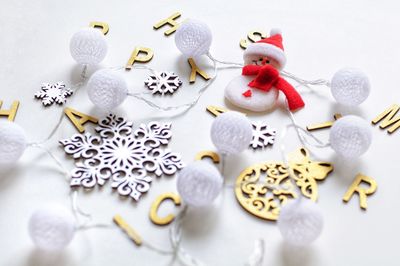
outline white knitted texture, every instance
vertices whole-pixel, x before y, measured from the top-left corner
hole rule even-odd
[[[0,165],[5,165],[15,163],[22,155],[26,147],[27,142],[24,130],[18,125],[12,122],[6,121],[1,121],[0,124]]]
[[[371,143],[372,139],[372,135],[369,123],[361,118],[353,115],[349,115],[341,118],[335,122],[331,128],[330,133],[330,144],[333,150],[339,155],[346,158],[355,158],[360,156],[367,151]]]
[[[208,162],[202,161],[195,161],[184,168],[179,172],[177,182],[177,189],[180,196],[182,197],[183,201],[189,205],[197,207],[206,206],[211,204],[221,191],[222,187],[223,180],[219,172],[216,167]]]
[[[225,112],[227,113],[220,114],[214,121],[211,128],[211,139],[213,143],[217,148],[220,153],[228,155],[231,154],[237,154],[241,152],[247,148],[250,144],[252,137],[252,125],[250,121],[242,114],[237,112]]]
[[[188,19],[180,25],[175,34],[175,42],[177,47],[187,58],[192,58],[208,53],[212,40],[212,34],[210,28],[203,22],[191,19]]]
[[[224,93],[227,100],[236,106],[248,110],[256,112],[263,112],[272,109],[275,105],[277,101],[279,94],[278,89],[272,88],[267,92],[261,90],[248,87],[248,83],[253,80],[256,76],[238,76],[231,81],[227,86]],[[252,96],[247,98],[242,94],[248,90],[252,90]]]
[[[100,63],[105,57],[107,53],[107,43],[104,36],[100,30],[93,28],[84,28],[77,32],[73,35],[70,41],[70,51],[71,55],[79,64],[94,65]]]
[[[120,74],[113,70],[107,69],[102,69],[97,71],[93,74],[89,80],[87,85],[88,89],[87,90],[89,98],[95,106],[96,105],[101,110],[109,111],[117,107],[124,101],[128,94],[127,84],[124,78]]]
[[[28,229],[31,238],[35,244],[40,249],[50,251],[57,251],[61,250],[67,246],[73,238],[75,231],[75,220],[71,213],[62,206],[54,205],[50,206],[47,206],[35,211],[29,221]]]
[[[323,228],[323,217],[319,208],[316,204],[310,200],[301,199],[303,200],[294,200],[282,206],[278,220],[278,227],[284,240],[288,243],[295,246],[305,246],[311,244],[315,240],[316,240],[321,233]]]
[[[357,69],[351,68],[344,68],[335,73],[331,81],[331,92],[336,101],[342,104],[350,106],[355,106],[360,104],[365,101],[368,97],[370,92],[370,83],[368,77],[361,71]]]

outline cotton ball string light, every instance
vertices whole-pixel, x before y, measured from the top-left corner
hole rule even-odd
[[[95,105],[102,110],[109,111],[120,105],[124,101],[128,94],[127,84],[124,78],[118,73],[114,70],[108,69],[102,69],[97,71],[93,74],[89,80],[87,85],[88,89],[87,90],[89,98],[92,102]]]
[[[355,106],[360,104],[365,101],[368,97],[370,92],[370,83],[368,77],[361,71],[357,69],[351,68],[344,68],[335,73],[331,81],[331,92],[336,101],[342,104],[350,106]]]
[[[79,64],[88,65],[95,65],[101,62],[105,57],[107,53],[107,43],[104,36],[100,30],[93,28],[84,28],[75,33],[72,37],[70,41],[70,51],[71,55]]]
[[[223,179],[218,170],[215,166],[207,162],[203,161],[195,161],[184,168],[179,172],[177,182],[177,189],[184,202],[192,206],[198,207],[210,205],[219,194],[222,188]]]
[[[188,19],[180,25],[175,34],[175,42],[177,47],[186,57],[190,58],[200,56],[208,53],[212,40],[212,34],[210,28],[204,23],[198,20]]]
[[[249,146],[252,139],[252,126],[251,122],[247,119],[245,115],[237,112],[225,112],[227,113],[220,114],[214,121],[211,128],[211,139],[214,144],[217,148],[220,153],[227,155],[233,154],[237,154],[241,152]]]
[[[303,200],[294,200],[282,206],[280,212],[277,225],[284,240],[288,243],[295,246],[305,246],[310,244],[319,237],[323,228],[323,217],[319,208],[316,204],[310,200]]]
[[[352,115],[348,115],[341,118],[335,122],[331,128],[330,133],[330,144],[332,149],[338,154],[343,157],[348,158],[355,158],[360,156],[367,151],[371,143],[372,139],[372,134],[368,122],[361,118],[357,116]]]
[[[37,210],[33,214],[30,218],[28,228],[30,236],[36,246],[40,249],[48,251],[59,251],[65,248],[69,244],[73,237],[76,229],[74,218],[71,213],[62,206],[54,205],[50,205]]]
[[[27,141],[25,133],[23,129],[18,125],[12,122],[8,121],[1,121],[0,124],[0,165],[5,165],[14,163],[21,157],[25,150],[27,145]]]

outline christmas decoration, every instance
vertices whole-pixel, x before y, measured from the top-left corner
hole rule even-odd
[[[73,93],[74,92],[70,89],[65,87],[67,86],[62,82],[58,82],[54,84],[46,83],[42,84],[41,89],[35,94],[35,98],[40,99],[41,99],[43,105],[45,106],[49,106],[53,104],[54,102],[60,105],[64,104],[66,102],[66,98],[72,95]]]
[[[10,121],[14,121],[15,117],[19,107],[20,102],[18,101],[13,101],[11,105],[10,109],[0,109],[0,116],[6,116],[9,122]],[[0,108],[2,108],[3,102],[4,101],[0,100]]]
[[[225,97],[233,104],[237,106],[251,111],[260,112],[266,111],[272,108],[277,102],[279,91],[283,92],[288,102],[289,108],[291,111],[304,107],[304,103],[301,97],[294,88],[285,79],[281,77],[279,71],[283,69],[286,63],[286,59],[283,48],[281,33],[276,30],[272,30],[269,38],[262,39],[258,42],[249,44],[244,53],[244,57],[245,65],[242,70],[242,75],[232,80],[227,86],[225,90]]]
[[[212,34],[210,28],[203,22],[192,19],[187,19],[182,23],[176,31],[175,36],[175,43],[177,47],[182,53],[184,55],[189,58],[194,58],[208,53],[212,40]]]
[[[336,101],[342,104],[351,106],[355,106],[360,104],[365,101],[368,97],[370,92],[370,83],[368,77],[364,73],[357,69],[351,68],[344,68],[335,73],[332,79],[331,84],[331,92]]]
[[[97,107],[105,111],[110,111],[120,105],[125,99],[128,95],[127,83],[123,77],[114,70],[108,69],[102,69],[95,72],[90,78],[87,85],[87,90],[89,98]]]
[[[346,158],[355,158],[360,156],[365,153],[368,149],[371,143],[372,139],[372,134],[369,125],[366,121],[359,117],[351,115],[349,115],[341,118],[334,123],[330,130],[330,144],[332,149],[339,155]]]
[[[21,127],[13,122],[7,121],[0,121],[0,165],[6,165],[15,163],[23,154],[27,146],[27,140],[25,132]]]
[[[75,33],[72,37],[70,41],[70,49],[71,55],[76,62],[83,65],[95,65],[100,63],[105,57],[107,53],[107,43],[104,36],[100,30],[93,28],[84,28]]]
[[[179,194],[182,198],[183,202],[191,206],[198,207],[210,205],[218,195],[221,192],[223,180],[217,168],[213,165],[207,162],[203,161],[196,161],[186,166],[178,175],[177,184],[177,189]]]
[[[243,114],[236,112],[231,111],[219,115],[214,121],[211,128],[211,139],[214,144],[217,148],[220,153],[227,155],[233,154],[237,154],[241,152],[249,146],[252,139],[252,126],[250,122]]]
[[[158,210],[161,203],[168,199],[173,201],[174,205],[177,206],[181,205],[181,200],[180,196],[174,193],[168,192],[162,194],[158,196],[152,204],[151,207],[149,216],[151,221],[155,224],[158,225],[167,225],[171,223],[175,218],[175,215],[171,214],[168,214],[168,215],[164,217],[160,217],[157,213]]]
[[[73,237],[76,229],[75,224],[75,220],[71,213],[63,207],[58,205],[50,205],[41,208],[35,211],[30,218],[28,227],[30,236],[32,240],[39,249],[50,251],[59,251],[65,248],[69,244]]]
[[[268,126],[265,122],[252,122],[253,131],[252,138],[250,145],[253,149],[263,148],[268,146],[269,145],[273,145],[275,140],[276,130]]]
[[[356,192],[359,196],[359,202],[360,208],[361,208],[365,210],[367,209],[367,197],[373,194],[374,194],[377,189],[377,182],[372,178],[368,176],[362,174],[358,174],[354,179],[354,180],[343,197],[343,202],[348,202]]]
[[[123,118],[110,114],[105,119],[101,120],[96,128],[99,136],[94,136],[90,133],[80,134],[76,134],[69,139],[59,141],[64,147],[65,152],[73,157],[76,161],[76,167],[72,172],[71,186],[82,186],[85,188],[92,188],[97,184],[103,186],[108,179],[112,179],[111,187],[116,189],[120,195],[129,196],[138,201],[141,195],[149,190],[152,178],[148,173],[153,173],[158,177],[163,174],[172,175],[184,166],[181,160],[181,156],[167,149],[165,150],[161,148],[168,144],[172,135],[170,123],[165,123],[151,122],[146,125],[142,123],[132,136],[132,128],[133,124]]]
[[[331,163],[314,161],[310,159],[308,151],[304,148],[301,148],[289,155],[289,166],[282,162],[266,162],[254,165],[247,168],[240,174],[236,180],[235,194],[238,201],[245,210],[260,218],[268,220],[274,220],[278,219],[280,207],[286,204],[289,199],[300,197],[297,190],[301,191],[302,195],[314,201],[318,199],[318,188],[317,181],[323,181],[333,169]],[[291,177],[295,183],[292,184]],[[297,189],[293,186],[295,185],[299,188]]]
[[[178,76],[172,72],[168,72],[164,71],[159,73],[158,72],[149,76],[144,82],[147,87],[151,90],[152,94],[154,94],[158,93],[162,95],[169,93],[173,94],[182,84],[182,82]]]
[[[280,215],[278,221],[278,227],[285,241],[289,244],[296,246],[305,246],[310,244],[318,238],[322,231],[324,220],[320,209],[316,203],[309,200],[298,200],[294,200],[288,203],[281,208]]]

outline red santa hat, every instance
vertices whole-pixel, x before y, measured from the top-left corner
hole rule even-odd
[[[270,37],[263,39],[254,43],[249,44],[243,55],[244,60],[250,56],[254,55],[258,55],[270,57],[278,62],[280,69],[284,68],[286,61],[286,57],[284,52],[284,48],[282,42],[282,38],[281,31],[277,29],[272,29],[270,33]]]

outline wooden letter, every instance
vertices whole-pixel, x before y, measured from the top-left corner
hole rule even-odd
[[[353,182],[345,194],[343,198],[343,202],[348,202],[355,192],[359,194],[359,203],[361,208],[365,210],[367,209],[367,196],[371,195],[375,192],[377,188],[377,184],[375,180],[367,176],[360,174],[358,174]],[[367,189],[360,187],[360,186],[362,182],[369,184],[369,188]]]
[[[191,72],[190,77],[189,79],[190,83],[194,83],[196,80],[196,76],[197,74],[201,76],[203,79],[207,80],[211,79],[210,78],[203,70],[199,69],[195,62],[194,62],[193,58],[189,58],[188,61],[191,67]]]
[[[150,211],[150,218],[153,223],[157,225],[166,225],[172,222],[175,218],[174,214],[170,214],[164,217],[159,217],[157,213],[159,207],[165,200],[169,199],[173,201],[176,206],[178,206],[181,204],[181,200],[180,196],[173,193],[164,193],[156,198],[156,200],[152,203]]]
[[[119,215],[115,215],[113,218],[113,220],[117,226],[119,226],[128,236],[131,240],[133,240],[136,245],[139,246],[142,244],[142,240],[140,236],[132,227],[128,225],[124,219]]]
[[[10,109],[6,110],[0,109],[0,116],[7,116],[7,119],[10,121],[14,121],[19,105],[19,101],[13,101],[13,102]],[[3,101],[0,100],[0,108],[2,107]]]
[[[215,106],[207,106],[206,110],[212,114],[212,115],[217,116],[228,111],[227,109]]]
[[[85,123],[90,122],[97,124],[98,123],[98,119],[94,117],[84,114],[71,108],[68,107],[64,109],[64,112],[74,125],[80,133],[82,133],[86,130],[85,129],[83,126]]]
[[[109,31],[109,25],[107,23],[103,22],[90,22],[89,26],[95,28],[99,28],[105,36]]]
[[[256,42],[267,37],[267,35],[265,32],[257,30],[253,30],[255,31],[250,31],[247,36],[248,40],[249,40],[254,43],[255,42]],[[246,49],[248,45],[248,41],[245,39],[241,39],[240,42],[240,47],[244,49]]]
[[[310,131],[321,129],[324,129],[329,128],[333,125],[334,121],[330,121],[328,122],[327,122],[319,124],[311,125],[312,126],[307,126],[307,130]],[[334,117],[335,122],[338,119],[342,117],[342,115],[340,114],[335,114]]]
[[[154,29],[156,30],[164,26],[164,25],[168,25],[172,27],[163,33],[165,34],[163,35],[168,36],[175,32],[179,26],[179,23],[178,23],[174,20],[178,18],[182,15],[178,12],[175,12],[169,17],[165,19],[160,21],[153,26]]]
[[[396,104],[393,104],[392,106],[387,109],[373,120],[372,121],[373,124],[377,124],[379,121],[383,120],[381,124],[380,123],[380,128],[383,129],[389,126],[392,126],[388,129],[388,133],[392,133],[397,130],[400,126],[400,116],[394,117],[399,110],[400,106]]]
[[[143,47],[135,47],[135,48],[130,57],[125,68],[126,70],[130,70],[135,62],[146,63],[150,61],[153,57],[154,56],[154,52],[149,48]],[[146,55],[139,56],[140,53],[144,54]]]

